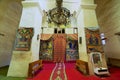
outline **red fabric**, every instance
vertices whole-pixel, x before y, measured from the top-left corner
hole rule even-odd
[[[69,37],[73,39],[74,40],[78,40],[78,34],[67,34],[67,37]]]
[[[41,40],[49,40],[52,36],[52,34],[41,34]]]
[[[55,35],[54,36],[54,62],[64,62],[65,58],[65,54],[66,44],[66,39],[64,34],[57,34]]]

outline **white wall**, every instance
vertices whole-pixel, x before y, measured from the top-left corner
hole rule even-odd
[[[98,5],[96,9],[96,12],[98,20],[100,27],[100,31],[105,34],[105,38],[107,38],[106,40],[106,44],[104,46],[104,50],[107,57],[113,58],[120,59],[120,38],[119,38],[120,36],[115,35],[115,33],[116,33],[120,32],[120,16],[119,18],[120,14],[120,0],[95,0],[96,4]],[[103,5],[105,6],[102,6]]]
[[[34,35],[32,39],[32,42],[30,51],[13,51],[12,58],[8,72],[7,76],[22,77],[27,77],[28,75],[28,73],[29,63],[35,61],[35,60],[39,60],[39,54],[40,40],[37,40],[37,35],[40,34],[41,29],[42,15],[40,7],[38,3],[39,2],[30,2],[24,1],[22,2],[23,6],[23,9],[21,19],[19,26],[20,27],[30,27],[34,28]],[[18,72],[13,72],[16,71]]]
[[[81,4],[79,10],[80,8],[79,12],[80,11],[77,18],[78,33],[78,40],[80,36],[82,38],[82,42],[81,45],[79,41],[78,44],[79,42],[79,55],[81,60],[88,61],[88,57],[86,43],[85,31],[84,28],[87,27],[91,27],[98,28],[98,24],[95,12],[96,5],[94,4],[94,0],[81,0]]]
[[[79,37],[83,38],[81,39],[82,41],[81,42],[83,43],[80,44],[79,40],[78,41],[79,47],[79,56],[80,60],[87,61],[88,61],[88,59],[86,47],[86,42],[85,33],[84,26],[85,28],[84,21],[84,14],[82,9],[80,13],[78,16],[77,20],[78,24],[77,22],[78,30],[78,39],[80,38]]]
[[[54,28],[43,28],[43,33],[46,34],[54,34]]]
[[[93,4],[94,2],[94,0],[81,0],[81,4]]]
[[[106,40],[106,44],[104,45],[104,49],[107,57],[110,57],[119,59],[120,57],[120,36],[114,34],[117,32],[119,32],[120,28],[120,27],[117,28],[113,29],[108,32],[105,33],[105,37],[108,38]]]
[[[85,27],[98,27],[98,24],[95,11],[94,9],[83,9],[84,11],[84,21]]]
[[[73,34],[74,31],[73,30],[75,29],[71,28],[65,28],[65,33],[68,34]]]
[[[20,27],[33,27],[34,29],[34,35],[32,39],[31,49],[32,53],[32,60],[35,61],[33,60],[38,60],[39,58],[39,50],[40,40],[37,40],[37,35],[41,33],[40,30],[41,32],[41,28],[42,24],[41,26],[42,20],[42,15],[41,11],[39,7],[39,4],[37,2],[33,2],[34,6],[33,4],[32,6],[27,4],[27,2],[23,2],[24,7],[23,10],[22,17],[21,18]]]

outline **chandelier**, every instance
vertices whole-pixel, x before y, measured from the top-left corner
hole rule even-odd
[[[62,8],[62,4],[63,0],[56,0],[56,6],[58,6],[50,10],[49,11],[48,15],[49,13],[49,21],[52,22],[53,22],[58,25],[63,24],[67,24],[69,22],[70,12],[67,8],[63,7]]]

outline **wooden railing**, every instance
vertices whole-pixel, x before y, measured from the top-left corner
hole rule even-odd
[[[41,69],[42,69],[43,66],[42,61],[43,60],[37,60],[39,61],[35,61],[30,63],[29,64],[28,77],[34,77],[37,72]]]
[[[84,74],[87,75],[89,74],[88,62],[80,60],[76,60],[76,68]]]

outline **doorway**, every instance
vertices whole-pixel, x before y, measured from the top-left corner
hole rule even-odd
[[[53,52],[53,56],[54,58],[53,57],[54,62],[64,62],[65,60],[66,44],[66,34],[54,34],[53,45],[54,43]]]

